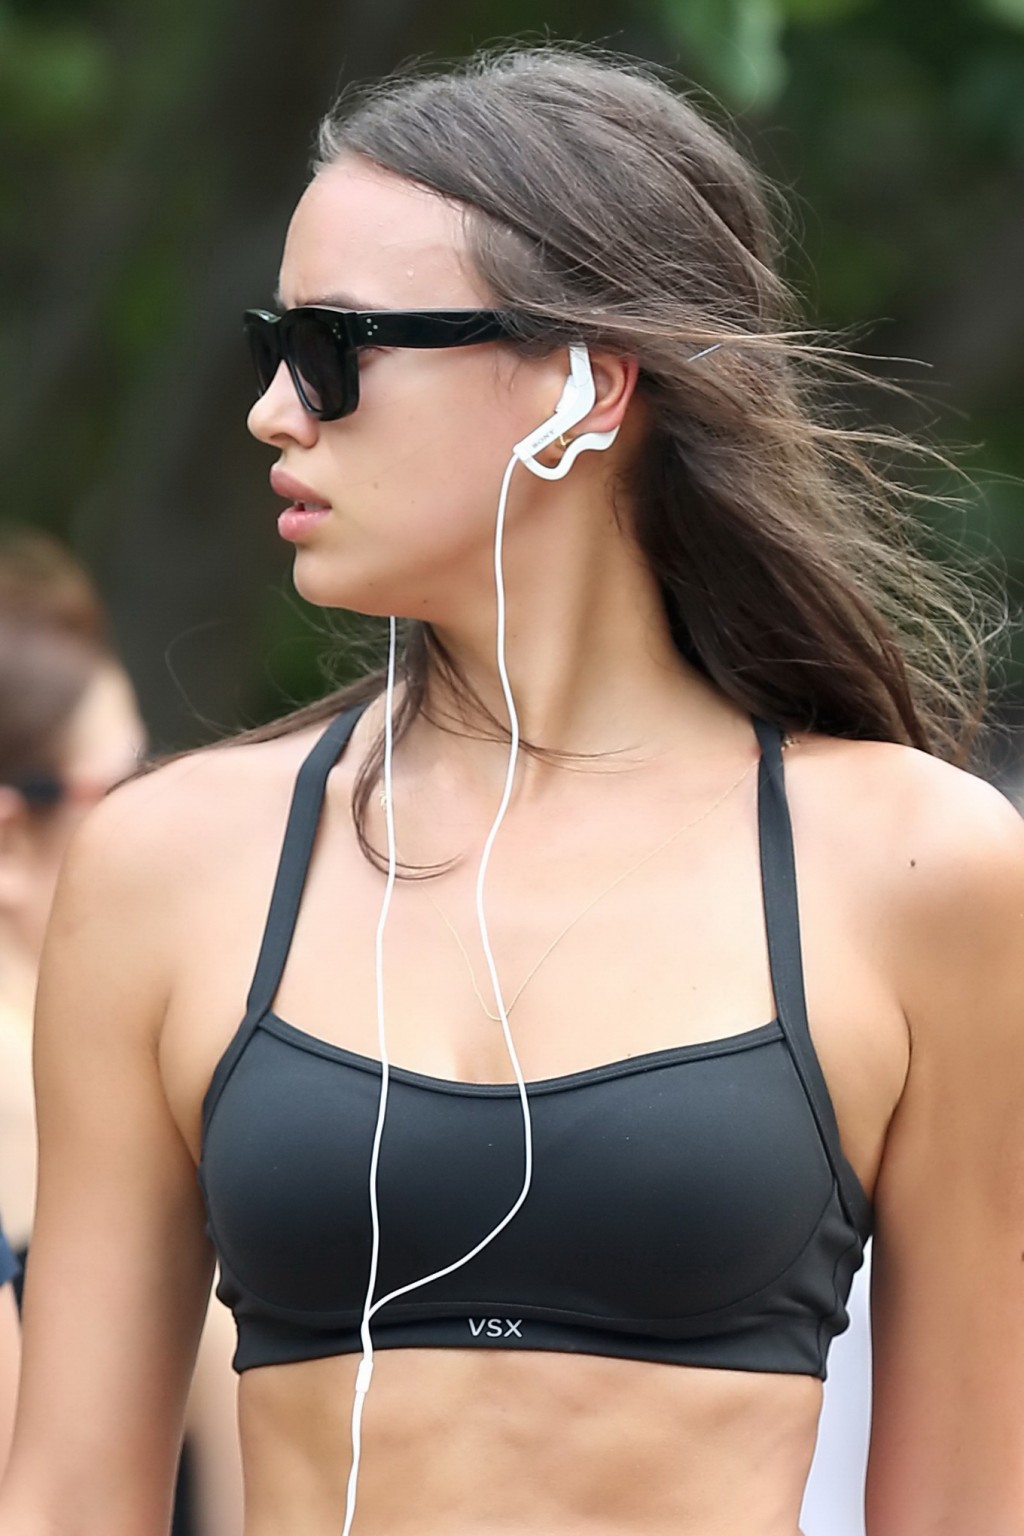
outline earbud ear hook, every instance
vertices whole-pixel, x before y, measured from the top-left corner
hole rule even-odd
[[[589,432],[571,440],[566,437],[568,430],[586,417],[596,402],[596,392],[589,352],[585,344],[576,343],[570,346],[570,372],[553,414],[525,438],[513,446],[513,454],[534,474],[549,481],[565,478],[580,453],[587,450],[603,451],[612,445],[618,435],[619,427],[606,432]],[[558,466],[549,467],[540,462],[535,456],[556,441],[565,449]],[[696,362],[719,350],[723,345],[719,342],[706,347],[689,358],[687,362]]]
[[[553,414],[525,438],[513,446],[513,454],[538,477],[556,481],[567,475],[579,454],[588,449],[602,451],[611,446],[618,434],[618,427],[606,432],[587,432],[567,441],[565,434],[588,415],[596,402],[596,392],[589,352],[583,343],[570,345],[570,372]],[[557,441],[565,445],[565,451],[558,465],[549,467],[539,462],[536,455]]]

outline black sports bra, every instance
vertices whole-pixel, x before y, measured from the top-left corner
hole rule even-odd
[[[828,1344],[848,1323],[844,1304],[870,1228],[870,1205],[841,1147],[833,1106],[810,1038],[803,989],[795,870],[779,733],[755,721],[761,748],[758,796],[762,882],[776,1020],[740,1035],[659,1051],[529,1084],[536,1168],[528,1200],[507,1228],[466,1267],[384,1307],[373,1322],[374,1347],[464,1347],[576,1352],[728,1369],[824,1375]],[[236,1370],[356,1352],[370,1250],[368,1173],[381,1064],[308,1034],[274,1015],[272,1005],[291,943],[328,775],[361,712],[353,709],[331,722],[298,774],[267,925],[244,1020],[216,1069],[204,1103],[200,1177],[220,1266],[219,1297],[234,1310],[238,1331]],[[515,1085],[458,1083],[394,1067],[378,1176],[382,1234],[378,1296],[451,1263],[475,1245],[512,1204],[522,1184],[522,1114]]]

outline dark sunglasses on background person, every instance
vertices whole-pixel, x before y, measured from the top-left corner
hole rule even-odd
[[[53,775],[39,774],[7,786],[14,789],[30,804],[42,809],[77,800],[86,801],[98,800],[106,792],[91,785],[84,794],[78,787]]]
[[[286,364],[301,404],[308,413],[322,421],[336,420],[354,412],[359,400],[358,348],[365,347],[441,349],[473,345],[506,337],[512,333],[512,317],[500,311],[465,309],[409,311],[357,311],[302,305],[279,314],[258,310],[245,311],[244,324],[261,396],[269,388],[282,361]]]
[[[49,809],[61,804],[91,805],[97,803],[120,784],[130,778],[147,763],[146,752],[140,752],[133,766],[114,778],[99,779],[61,776],[42,772],[2,786],[16,791],[29,805],[41,810]]]
[[[14,789],[30,805],[39,809],[48,809],[61,804],[76,804],[89,805],[99,802],[115,785],[108,783],[63,780],[55,776],[40,774],[4,787]]]

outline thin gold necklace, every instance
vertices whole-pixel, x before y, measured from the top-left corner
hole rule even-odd
[[[692,829],[712,815],[746,780],[759,760],[756,756],[736,780],[711,804],[695,817],[688,820],[619,875],[586,904],[555,936],[529,971],[506,1006],[505,1013],[509,1016],[528,985],[563,938],[609,894],[675,842],[683,833]],[[474,993],[485,1015],[495,1023],[501,1023],[501,1017],[489,1008],[480,990],[473,965],[460,935],[428,890],[428,899],[450,932],[466,965]]]

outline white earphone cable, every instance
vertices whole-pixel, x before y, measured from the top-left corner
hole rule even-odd
[[[521,733],[506,663],[506,606],[503,566],[503,541],[509,488],[518,458],[513,454],[504,472],[495,527],[494,562],[497,607],[496,646],[497,668],[509,717],[510,743],[502,798],[481,852],[476,881],[476,909],[481,940],[506,1045],[518,1091],[523,1120],[524,1172],[520,1193],[502,1218],[477,1244],[457,1260],[374,1300],[380,1247],[378,1184],[379,1158],[390,1078],[384,1015],[383,938],[395,884],[397,865],[392,784],[393,731],[392,726],[397,622],[391,616],[390,625],[385,727],[384,788],[388,859],[387,879],[377,927],[375,953],[378,1041],[381,1063],[381,1087],[370,1166],[371,1262],[361,1321],[362,1358],[357,1370],[351,1421],[351,1456],[343,1536],[350,1536],[355,1514],[361,1447],[362,1414],[374,1367],[371,1320],[387,1303],[448,1275],[470,1262],[504,1230],[525,1203],[532,1180],[533,1164],[532,1124],[525,1080],[515,1047],[491,945],[484,906],[484,889],[492,850],[512,797]]]
[[[363,1408],[373,1374],[373,1348],[370,1323],[380,1252],[380,1224],[378,1200],[378,1168],[390,1079],[384,1011],[383,940],[396,880],[397,861],[392,789],[393,709],[397,640],[396,618],[389,617],[389,649],[385,703],[385,740],[384,763],[385,818],[388,860],[387,878],[375,935],[375,969],[378,1045],[381,1067],[381,1078],[377,1117],[370,1159],[369,1192],[372,1237],[370,1266],[360,1328],[362,1356],[357,1370],[351,1417],[351,1462],[347,1488],[343,1536],[349,1536],[354,1521],[361,1450],[361,1428]]]

